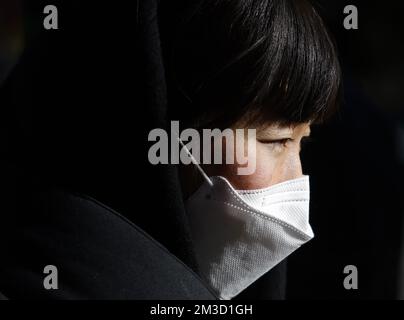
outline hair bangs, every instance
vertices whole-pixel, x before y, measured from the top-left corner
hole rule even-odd
[[[302,0],[203,0],[185,24],[181,26],[181,31],[176,43],[174,57],[174,73],[181,92],[192,106],[182,113],[197,121],[198,126],[227,126],[241,122],[257,125],[272,123],[292,124],[306,122],[320,122],[332,115],[337,107],[341,89],[340,68],[335,47],[322,20],[310,2]]]
[[[339,102],[341,90],[340,68],[335,47],[321,19],[313,7],[305,1],[298,1],[280,1],[281,5],[274,5],[270,14],[271,21],[258,50],[258,54],[261,58],[256,57],[255,71],[256,79],[249,88],[253,97],[251,105],[248,109],[252,111],[251,121],[261,124],[271,121],[287,124],[307,122],[322,122],[331,116],[337,108]]]

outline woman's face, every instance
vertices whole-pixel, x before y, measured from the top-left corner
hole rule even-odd
[[[257,129],[255,138],[256,152],[248,155],[248,161],[255,161],[256,171],[250,175],[239,175],[237,170],[241,165],[237,163],[233,164],[216,165],[212,165],[205,168],[209,176],[215,175],[226,177],[235,189],[258,189],[267,187],[288,180],[298,178],[302,176],[302,169],[300,157],[301,143],[304,138],[310,136],[310,123],[305,123],[292,126],[287,126],[271,125],[261,129]],[[248,142],[244,141],[244,148]]]

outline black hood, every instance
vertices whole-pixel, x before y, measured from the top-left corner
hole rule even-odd
[[[167,128],[169,119],[167,107],[170,94],[165,69],[162,47],[169,46],[170,42],[161,39],[161,34],[170,34],[170,20],[174,29],[181,13],[163,1],[169,15],[162,16],[157,0],[135,1],[135,6],[124,8],[111,2],[85,5],[82,1],[54,1],[60,12],[59,30],[42,30],[43,7],[48,3],[27,1],[25,15],[27,35],[24,54],[1,90],[2,107],[4,115],[2,122],[6,132],[3,169],[11,176],[9,185],[23,185],[25,189],[38,191],[54,189],[87,195],[108,206],[148,233],[192,269],[198,271],[194,254],[176,166],[171,165],[155,166],[148,161],[148,134],[152,128]],[[275,297],[283,296],[283,279],[279,287],[279,273],[275,271],[276,277],[270,281],[274,285]],[[7,192],[5,198],[14,199],[13,189],[6,186]],[[164,19],[164,32],[160,30],[159,20]],[[13,213],[11,200],[9,212]],[[184,2],[178,1],[177,8]]]
[[[148,133],[153,128],[166,126],[166,86],[160,46],[158,22],[155,16],[157,9],[156,1],[142,2],[136,9],[120,10],[119,15],[110,15],[111,4],[97,4],[97,10],[78,1],[70,1],[57,4],[60,15],[60,30],[29,29],[25,52],[3,88],[3,107],[9,111],[7,124],[9,128],[8,155],[12,163],[25,172],[36,185],[59,187],[91,196],[117,210],[143,228],[189,265],[195,267],[176,170],[174,166],[153,167],[148,160]],[[27,6],[27,24],[42,27],[41,4]]]

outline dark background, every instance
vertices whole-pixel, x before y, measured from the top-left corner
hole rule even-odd
[[[137,166],[147,159],[147,130],[158,125],[162,119],[143,120],[153,118],[152,106],[140,106],[135,61],[140,53],[150,55],[154,52],[142,52],[132,44],[136,31],[136,9],[126,4],[70,1],[53,1],[59,8],[60,30],[46,31],[42,29],[43,8],[46,3],[29,1],[22,10],[16,0],[0,2],[0,22],[0,69],[3,85],[0,95],[1,103],[2,163],[32,173],[32,179],[42,184],[55,184],[89,194],[124,213],[169,248],[188,239],[174,237],[182,228],[168,215],[154,210],[142,211],[132,200],[138,187],[156,188],[155,180],[143,178]],[[320,9],[336,39],[344,74],[345,100],[338,114],[330,123],[313,129],[313,141],[303,152],[304,171],[311,176],[311,220],[316,238],[288,258],[287,297],[293,299],[329,299],[404,298],[403,230],[404,196],[404,61],[404,6],[401,1],[390,1],[383,4],[363,1],[321,1]],[[343,25],[343,7],[354,4],[359,10],[359,30],[344,30]],[[347,291],[343,286],[345,265],[356,265],[359,273],[359,289]],[[156,192],[171,197],[170,191],[158,186]],[[174,253],[180,257],[185,254],[178,249]],[[15,71],[5,80],[13,65]],[[155,227],[157,213],[160,227]]]
[[[404,43],[402,35],[404,28],[403,16],[404,6],[401,1],[390,1],[383,4],[369,1],[322,1],[321,7],[327,22],[336,38],[344,74],[345,101],[337,117],[330,123],[314,131],[312,144],[303,154],[304,167],[311,176],[312,197],[311,208],[311,221],[317,238],[289,258],[288,294],[290,298],[315,298],[319,299],[336,298],[347,299],[403,298],[403,285],[404,267],[402,263],[403,251],[403,216],[404,210],[403,163],[404,90]],[[359,13],[359,30],[345,30],[343,26],[343,7],[351,4],[356,5]],[[358,269],[359,290],[346,291],[343,286],[343,270],[346,265],[355,265]]]

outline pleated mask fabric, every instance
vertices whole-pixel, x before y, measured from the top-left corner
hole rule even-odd
[[[235,190],[225,177],[216,176],[205,182],[185,203],[191,226],[191,232],[195,247],[198,263],[203,275],[221,299],[227,300],[233,298],[314,236],[312,229],[309,223],[309,205],[310,197],[309,176],[304,176],[300,178],[283,182],[264,189],[250,190]]]

